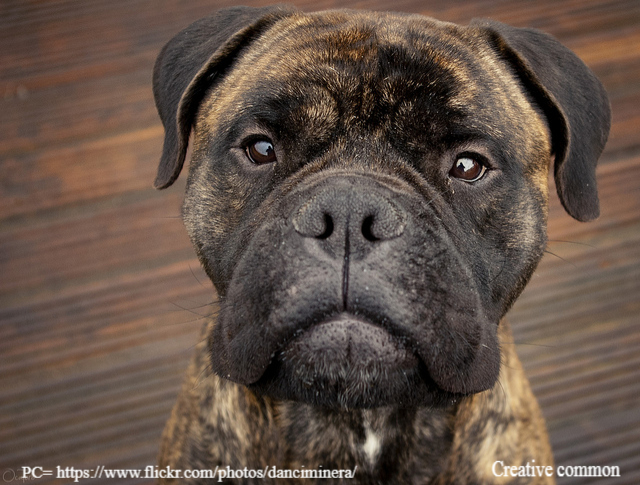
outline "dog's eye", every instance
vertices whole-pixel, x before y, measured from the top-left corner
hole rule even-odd
[[[449,173],[452,177],[471,183],[480,180],[484,175],[486,171],[486,167],[482,162],[475,158],[471,158],[470,156],[459,156],[456,160],[452,168]]]
[[[271,163],[275,162],[277,159],[273,143],[267,139],[262,139],[253,141],[246,146],[246,153],[249,159],[254,163],[259,165]]]

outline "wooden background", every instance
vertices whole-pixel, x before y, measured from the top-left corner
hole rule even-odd
[[[155,463],[159,437],[174,401],[203,317],[215,310],[212,288],[199,268],[179,216],[185,177],[165,192],[151,189],[163,135],[151,95],[151,68],[159,49],[171,36],[197,18],[231,2],[160,0],[1,0],[0,15],[0,472],[8,483],[21,466],[141,468]],[[348,6],[417,12],[464,24],[477,15],[546,30],[575,51],[603,79],[613,106],[613,130],[598,171],[602,216],[595,223],[579,224],[563,212],[553,194],[549,228],[549,252],[511,315],[520,353],[546,417],[558,465],[618,465],[622,479],[559,479],[559,483],[640,484],[640,115],[640,2],[636,0],[516,0],[377,0],[365,1],[299,0],[296,5],[308,10]],[[38,483],[67,483],[71,480],[41,479]],[[147,483],[142,480],[121,480],[117,483]]]

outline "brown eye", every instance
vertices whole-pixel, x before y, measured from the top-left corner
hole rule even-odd
[[[482,178],[486,171],[486,166],[476,159],[466,156],[460,156],[456,161],[449,173],[452,177],[468,182],[474,182]]]
[[[246,153],[249,159],[254,163],[259,165],[271,163],[275,162],[277,159],[274,147],[271,141],[262,139],[264,140],[260,140],[254,141],[247,145],[246,149]]]

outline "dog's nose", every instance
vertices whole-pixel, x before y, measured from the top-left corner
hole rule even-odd
[[[364,256],[378,242],[397,238],[403,234],[406,224],[406,214],[399,204],[392,200],[392,192],[372,182],[357,180],[361,177],[339,179],[324,182],[293,214],[292,223],[297,233],[304,237],[322,241],[321,248],[335,256],[346,251],[353,256]]]

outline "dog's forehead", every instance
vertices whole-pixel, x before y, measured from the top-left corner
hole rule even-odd
[[[314,50],[318,55],[315,60],[353,60],[360,61],[372,52],[372,48],[391,46],[404,46],[416,51],[427,49],[431,52],[438,46],[454,51],[468,43],[471,39],[467,28],[452,23],[444,22],[424,16],[381,12],[339,10],[293,15],[282,20],[273,27],[269,35],[272,47],[279,45],[283,50],[296,46],[296,50],[287,52],[291,57],[302,51],[308,53]]]
[[[490,57],[488,50],[481,45],[474,45],[473,38],[464,28],[424,17],[398,14],[345,11],[331,11],[295,15],[279,22],[246,53],[243,65],[251,64],[264,83],[274,87],[286,87],[286,83],[303,79],[308,83],[321,83],[328,87],[333,87],[336,94],[347,94],[350,86],[364,86],[375,79],[386,96],[393,95],[393,82],[401,79],[404,85],[414,83],[424,91],[447,83],[449,103],[468,103],[478,89],[474,78],[486,74],[487,62],[478,62],[485,57]]]
[[[437,132],[448,133],[460,127],[498,140],[509,130],[509,143],[524,146],[537,137],[524,137],[525,130],[538,132],[538,136],[547,136],[542,119],[528,100],[516,77],[475,29],[416,15],[352,11],[330,11],[309,14],[299,13],[281,20],[246,48],[231,70],[209,97],[207,109],[203,110],[206,125],[215,120],[231,123],[244,113],[250,118],[257,113],[277,116],[273,124],[297,126],[298,131],[319,136],[333,128],[338,118],[342,124],[354,125],[363,120],[374,120],[368,127],[386,129],[391,119],[398,127],[415,125],[416,116],[433,119],[431,126],[424,126],[437,137]]]

